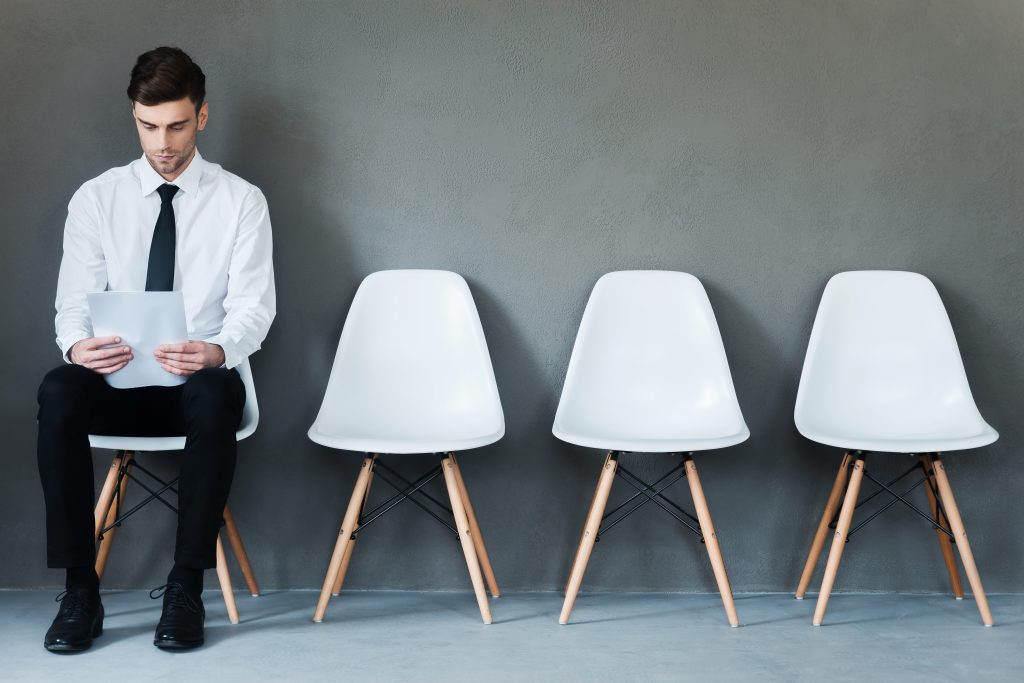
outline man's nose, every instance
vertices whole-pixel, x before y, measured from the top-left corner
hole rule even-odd
[[[158,129],[158,140],[160,150],[166,149],[169,145],[169,130],[165,129]]]

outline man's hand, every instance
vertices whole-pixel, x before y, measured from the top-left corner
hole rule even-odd
[[[114,336],[83,339],[75,343],[68,352],[68,356],[72,363],[83,366],[99,374],[108,375],[124,367],[133,357],[130,347],[126,345],[109,348],[100,348],[107,346],[120,344],[122,338]]]
[[[165,344],[158,347],[153,354],[163,369],[173,374],[181,376],[189,376],[199,370],[209,367],[218,367],[224,364],[225,360],[223,349],[219,345],[200,341],[190,341],[185,343]]]

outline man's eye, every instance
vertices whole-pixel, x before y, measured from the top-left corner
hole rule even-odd
[[[175,131],[179,131],[183,130],[183,126],[172,126],[171,129]]]

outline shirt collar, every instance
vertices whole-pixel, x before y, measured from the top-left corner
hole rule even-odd
[[[197,193],[205,162],[197,148],[194,156],[183,173],[170,183],[178,187],[180,191],[187,195],[193,195]],[[143,153],[140,163],[140,183],[143,196],[148,196],[161,186],[168,182],[158,173],[152,167]]]

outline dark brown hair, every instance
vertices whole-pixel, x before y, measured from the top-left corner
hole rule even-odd
[[[172,47],[158,47],[139,56],[132,71],[127,93],[131,101],[150,106],[178,100],[188,97],[194,104],[198,113],[205,99],[205,75],[197,64],[181,49]]]

